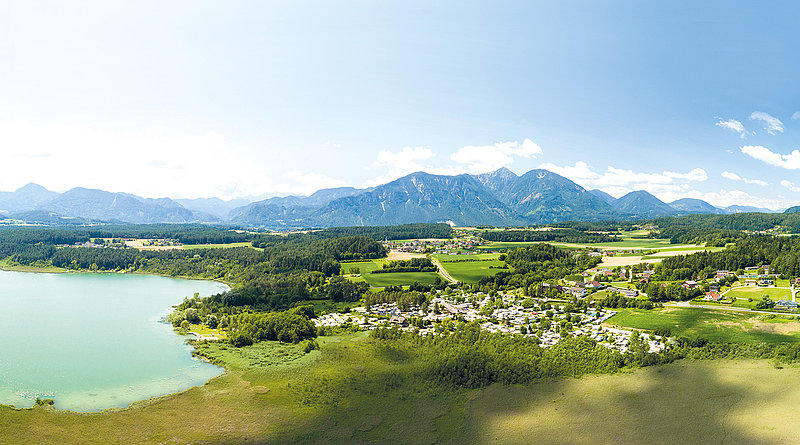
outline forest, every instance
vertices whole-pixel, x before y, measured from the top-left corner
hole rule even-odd
[[[572,228],[563,228],[565,229],[547,230],[506,230],[498,231],[494,230],[481,232],[480,236],[487,241],[502,242],[557,242],[580,243],[603,243],[621,241],[621,239],[602,233],[582,231]]]

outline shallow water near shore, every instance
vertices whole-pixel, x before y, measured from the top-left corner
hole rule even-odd
[[[46,274],[0,271],[0,403],[13,405],[19,408],[32,406],[37,397],[55,399],[55,408],[79,411],[93,411],[126,406],[133,402],[185,390],[222,373],[223,369],[192,357],[186,338],[175,334],[171,325],[162,321],[172,307],[196,292],[203,297],[229,289],[223,284],[210,281],[178,279],[154,276],[111,274]]]

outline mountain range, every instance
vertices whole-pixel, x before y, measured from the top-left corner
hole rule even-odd
[[[58,220],[136,223],[222,223],[239,226],[278,229],[364,225],[389,225],[416,222],[449,222],[461,226],[479,225],[510,226],[550,223],[571,220],[628,220],[699,213],[724,214],[747,212],[772,212],[771,210],[744,206],[716,207],[702,200],[687,198],[665,203],[646,191],[633,191],[617,199],[601,190],[587,190],[569,179],[547,170],[535,169],[519,176],[505,167],[492,172],[476,175],[439,175],[417,172],[373,188],[362,189],[347,187],[320,190],[309,196],[275,197],[254,202],[247,199],[225,201],[218,198],[178,199],[163,198],[155,199],[79,187],[59,194],[36,184],[29,184],[13,192],[0,192],[0,215],[32,222],[53,223]]]

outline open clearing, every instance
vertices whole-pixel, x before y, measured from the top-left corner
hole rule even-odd
[[[499,254],[479,254],[475,255],[433,255],[441,264],[450,276],[456,280],[468,283],[475,283],[485,276],[492,276],[501,271],[508,271],[514,269],[500,269],[505,263],[498,259]]]
[[[734,288],[725,293],[725,297],[738,298],[751,298],[754,300],[760,300],[765,294],[774,300],[785,299],[791,300],[791,293],[789,289],[758,287],[752,287],[740,287]]]
[[[641,369],[631,374],[584,377],[578,380],[563,380],[536,384],[525,387],[496,385],[476,393],[468,403],[466,415],[479,443],[615,444],[738,443],[794,443],[800,431],[800,423],[784,421],[800,414],[800,407],[794,402],[800,395],[800,368],[775,369],[768,361],[682,361],[671,365]]]
[[[643,256],[616,256],[612,257],[603,257],[602,261],[597,267],[609,267],[625,266],[634,265],[642,263],[657,263],[661,261],[661,259],[651,259],[643,260]]]
[[[16,410],[0,406],[0,443],[309,443],[501,443],[595,444],[600,443],[707,443],[712,436],[719,443],[794,443],[800,432],[800,423],[786,420],[800,416],[800,367],[790,366],[777,370],[770,361],[681,361],[670,365],[640,369],[633,372],[546,381],[528,385],[496,386],[478,390],[433,388],[410,376],[419,364],[412,362],[401,352],[368,341],[362,333],[340,337],[321,337],[322,350],[304,354],[299,346],[265,342],[239,349],[213,343],[201,347],[228,367],[230,372],[198,388],[139,404],[136,408],[102,413],[85,414],[51,411],[46,409]]]
[[[711,341],[732,342],[793,342],[800,341],[800,323],[780,318],[769,319],[756,313],[734,312],[697,308],[671,308],[648,310],[628,309],[616,309],[619,313],[608,320],[607,324],[636,329],[653,330],[660,328],[669,328],[674,336],[680,336],[705,338]],[[786,328],[775,328],[764,326],[768,324],[788,324]]]
[[[403,286],[410,285],[416,282],[423,284],[433,284],[437,276],[441,278],[437,272],[398,272],[394,273],[383,273],[379,274],[365,273],[361,275],[367,283],[374,287],[383,287],[392,285],[397,286]]]
[[[405,260],[409,260],[413,258],[423,258],[427,257],[423,254],[418,254],[393,250],[388,253],[387,259],[388,261]]]

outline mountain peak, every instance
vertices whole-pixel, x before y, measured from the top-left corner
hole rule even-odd
[[[31,182],[19,188],[14,192],[19,193],[29,193],[34,192],[38,193],[45,192],[49,192],[49,190],[42,186],[35,183]]]

